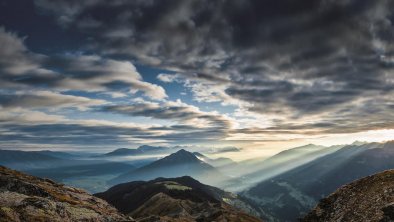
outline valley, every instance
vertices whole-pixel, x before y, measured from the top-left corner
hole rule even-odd
[[[184,149],[162,148],[143,146],[142,151],[125,149],[107,154],[90,156],[64,153],[53,154],[47,151],[38,151],[30,152],[1,150],[0,164],[9,167],[14,168],[39,177],[49,178],[55,181],[84,189],[99,196],[104,197],[110,192],[110,198],[116,198],[111,192],[115,189],[138,189],[134,186],[146,187],[146,183],[158,190],[147,196],[144,195],[144,201],[155,201],[154,195],[161,193],[162,189],[178,192],[187,192],[191,189],[189,185],[202,183],[221,188],[226,191],[217,191],[214,196],[230,206],[236,206],[246,212],[265,221],[293,221],[304,216],[322,199],[343,185],[363,177],[386,170],[394,168],[392,160],[394,156],[394,142],[390,141],[385,143],[368,143],[326,147],[311,145],[289,149],[264,160],[254,162],[250,161],[248,167],[239,162],[226,158],[210,158],[208,154],[204,154],[200,152],[190,152]],[[172,194],[164,193],[160,198],[169,198],[168,202],[174,202]],[[239,176],[235,177],[226,173],[237,168]],[[116,206],[122,203],[117,200],[103,198]],[[120,212],[128,214],[138,209],[136,204],[132,209]],[[118,161],[114,161],[113,156],[121,157]],[[192,194],[196,197],[202,198],[201,194]],[[154,154],[159,154],[164,157],[158,156],[151,158]],[[142,157],[133,160],[134,155]],[[189,216],[194,214],[188,211]]]

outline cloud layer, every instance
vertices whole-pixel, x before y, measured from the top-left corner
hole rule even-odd
[[[310,115],[321,115],[316,124],[324,125],[325,118],[331,111],[338,114],[337,120],[330,118],[331,123],[325,127],[340,125],[341,120],[349,122],[349,113],[365,112],[367,104],[372,104],[376,97],[384,98],[376,109],[383,113],[392,110],[394,82],[393,66],[394,62],[392,40],[394,36],[392,2],[383,0],[375,1],[363,1],[349,0],[345,1],[313,0],[298,2],[287,0],[278,2],[273,0],[257,1],[140,1],[107,3],[97,0],[85,5],[61,3],[75,10],[64,10],[58,5],[50,4],[46,1],[37,1],[37,6],[53,12],[55,17],[66,27],[73,28],[89,21],[95,24],[88,28],[83,27],[84,31],[94,36],[99,44],[93,46],[107,54],[128,56],[152,65],[170,69],[178,72],[186,78],[189,84],[195,78],[199,82],[194,84],[197,97],[201,96],[196,85],[211,86],[216,85],[206,97],[216,97],[220,100],[238,100],[245,103],[248,110],[262,114],[282,114],[281,122],[285,119],[295,120]],[[344,112],[350,103],[352,111]],[[360,131],[369,127],[366,123]],[[392,126],[392,120],[388,125]]]
[[[59,28],[66,34],[77,34],[83,37],[84,46],[50,54],[32,51],[25,42],[27,38],[6,27],[0,29],[0,116],[17,122],[6,121],[8,132],[17,132],[23,135],[31,135],[56,126],[73,135],[74,130],[88,133],[102,127],[115,133],[112,138],[122,141],[133,140],[164,142],[187,141],[275,140],[360,132],[394,128],[394,2],[387,0],[370,1],[366,0],[306,0],[302,1],[286,0],[227,0],[219,1],[197,0],[150,0],[118,1],[90,0],[86,1],[62,0],[57,1],[34,0],[36,15],[55,20]],[[77,107],[78,114],[85,117],[91,113],[111,116],[111,127],[98,125],[89,126],[72,118],[69,110]],[[128,121],[132,122],[138,118],[146,119],[150,125],[127,132],[118,122]],[[184,103],[171,96],[176,85],[182,85],[183,90],[192,93],[192,98]],[[157,76],[137,71],[138,65],[157,68],[164,72]],[[34,113],[39,120],[24,127],[27,113]],[[203,111],[205,106],[221,106],[216,112]],[[45,115],[54,125],[39,126]],[[23,140],[36,137],[25,136]],[[11,115],[11,108],[17,114]]]

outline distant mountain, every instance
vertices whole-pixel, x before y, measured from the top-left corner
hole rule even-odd
[[[138,220],[157,221],[227,221],[229,222],[236,221],[252,222],[260,220],[237,209],[230,204],[236,205],[247,209],[247,205],[240,200],[235,195],[211,186],[205,185],[190,177],[186,176],[177,178],[160,178],[146,182],[140,181],[136,181],[117,185],[102,193],[94,194],[99,197],[107,201],[123,213],[129,215]]]
[[[264,181],[251,188],[244,191],[241,195],[250,201],[248,202],[255,206],[266,219],[270,221],[294,221],[302,216],[306,213],[317,203],[319,199],[323,198],[345,184],[360,178],[385,170],[394,168],[394,142],[388,142],[383,144],[379,143],[372,143],[359,146],[355,145],[346,146],[334,152],[314,160]]]
[[[19,170],[34,169],[51,167],[57,165],[67,164],[68,161],[64,159],[45,154],[45,153],[34,151],[24,151],[4,150],[0,150],[0,164],[11,168]]]
[[[110,181],[111,184],[114,184],[122,182],[144,180],[151,180],[158,177],[176,177],[188,175],[209,184],[214,185],[218,184],[222,181],[228,179],[216,169],[212,166],[197,158],[194,154],[183,149],[182,149],[172,154],[147,165],[136,169],[121,175],[118,177]]]
[[[138,151],[137,149],[120,148],[115,150],[114,150],[110,152],[100,155],[98,156],[117,156],[130,155],[134,155],[139,152]]]
[[[46,150],[42,150],[40,151],[32,151],[32,152],[49,156],[57,158],[66,159],[73,159],[81,157],[79,155],[66,152],[56,151]]]
[[[361,141],[355,141],[350,145],[353,145],[360,146],[368,143],[369,142]]]
[[[117,221],[134,221],[123,215],[103,200],[93,196],[80,189],[69,187],[59,184],[47,179],[42,179],[24,174],[4,167],[0,167],[0,221],[92,221],[102,222]]]
[[[86,161],[75,161],[75,165],[55,167],[52,168],[27,170],[26,171],[36,176],[45,177],[60,181],[67,178],[74,177],[93,176],[111,174],[119,174],[126,171],[134,168],[132,165],[118,162],[100,161],[84,160]]]
[[[394,170],[390,170],[363,178],[342,187],[334,192],[334,193],[323,199],[320,202],[308,215],[303,218],[302,222],[310,222],[353,221],[379,221],[383,222],[394,221]]]
[[[1,165],[28,173],[36,176],[48,178],[59,182],[81,187],[91,192],[97,192],[108,188],[106,181],[135,168],[133,165],[125,163],[111,161],[91,159],[80,159],[79,155],[69,154],[64,152],[50,151],[46,150],[42,151],[22,151],[0,150],[0,165]]]
[[[316,159],[323,156],[336,151],[343,146],[334,146],[328,147],[311,144],[303,146],[294,148],[283,151],[269,158],[244,165],[244,168],[240,162],[234,169],[230,168],[226,170],[228,171],[232,170],[233,172],[240,171],[238,174],[242,174],[240,178],[235,177],[234,182],[229,181],[226,189],[233,191],[239,191],[253,186],[262,181],[270,178],[307,163]]]
[[[155,153],[165,153],[169,152],[168,148],[166,147],[152,146],[146,145],[142,145],[136,149],[120,148],[105,154],[104,154],[100,156],[124,156],[143,155],[147,155]]]
[[[145,155],[166,154],[170,154],[177,151],[181,149],[185,149],[190,150],[197,152],[202,152],[212,154],[218,154],[232,152],[239,152],[242,150],[236,147],[223,147],[211,148],[207,147],[187,146],[157,146],[141,145],[141,146],[135,149],[125,148],[120,148],[110,152],[103,154],[95,156],[98,157],[110,157],[133,156]]]
[[[70,161],[75,164],[64,166],[54,166],[49,168],[24,170],[24,172],[28,173],[35,176],[49,178],[55,181],[82,188],[92,193],[103,191],[109,187],[106,181],[112,179],[117,176],[130,170],[131,169],[135,169],[134,165],[126,164],[127,163],[104,161],[85,160],[81,161]]]
[[[193,152],[194,155],[201,160],[217,168],[233,165],[234,165],[238,164],[236,162],[229,158],[222,157],[216,158],[210,158],[203,154],[199,152]]]
[[[22,151],[0,150],[0,165],[3,165],[7,167],[32,173],[38,176],[48,177],[52,179],[63,179],[68,177],[96,175],[125,172],[126,169],[130,170],[133,166],[129,164],[100,160],[72,159],[72,157],[77,157],[76,155],[60,152],[44,150],[45,151]]]

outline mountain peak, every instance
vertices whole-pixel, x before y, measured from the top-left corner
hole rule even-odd
[[[105,156],[120,156],[134,154],[137,150],[135,149],[123,148],[120,148],[116,149],[110,152],[103,154]]]
[[[185,149],[181,149],[176,152],[174,153],[185,154],[192,154],[192,153],[185,150]]]
[[[160,177],[177,177],[187,175],[195,177],[195,178],[204,182],[207,182],[212,185],[218,184],[227,179],[229,179],[223,175],[212,166],[199,159],[192,153],[183,149],[178,151],[160,159],[149,164],[121,175],[111,181],[112,185],[113,184],[130,181],[151,180]]]
[[[162,159],[164,160],[166,159],[172,161],[177,162],[175,163],[183,162],[187,163],[200,162],[200,160],[192,153],[183,149],[182,149]]]
[[[198,159],[194,154],[183,149],[182,149],[178,151],[162,158],[156,161],[141,168],[141,169],[152,168],[150,167],[157,168],[161,168],[170,166],[188,164],[186,165],[193,164],[197,164],[204,163],[204,162]]]
[[[320,148],[323,146],[319,145],[318,145],[311,143],[308,144],[300,147],[298,148]]]
[[[351,145],[355,145],[358,146],[363,145],[368,143],[364,141],[359,141],[358,140],[354,141]]]

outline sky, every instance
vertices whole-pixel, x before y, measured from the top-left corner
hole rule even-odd
[[[213,147],[236,146],[251,154],[268,155],[289,147],[313,143],[323,145],[350,143],[356,140],[369,141],[394,140],[394,2],[389,0],[305,0],[301,1],[287,0],[189,0],[137,0],[131,1],[77,0],[0,0],[0,149],[32,149],[77,150],[102,152],[121,147],[136,147],[143,144],[172,146],[179,145],[209,146]]]

